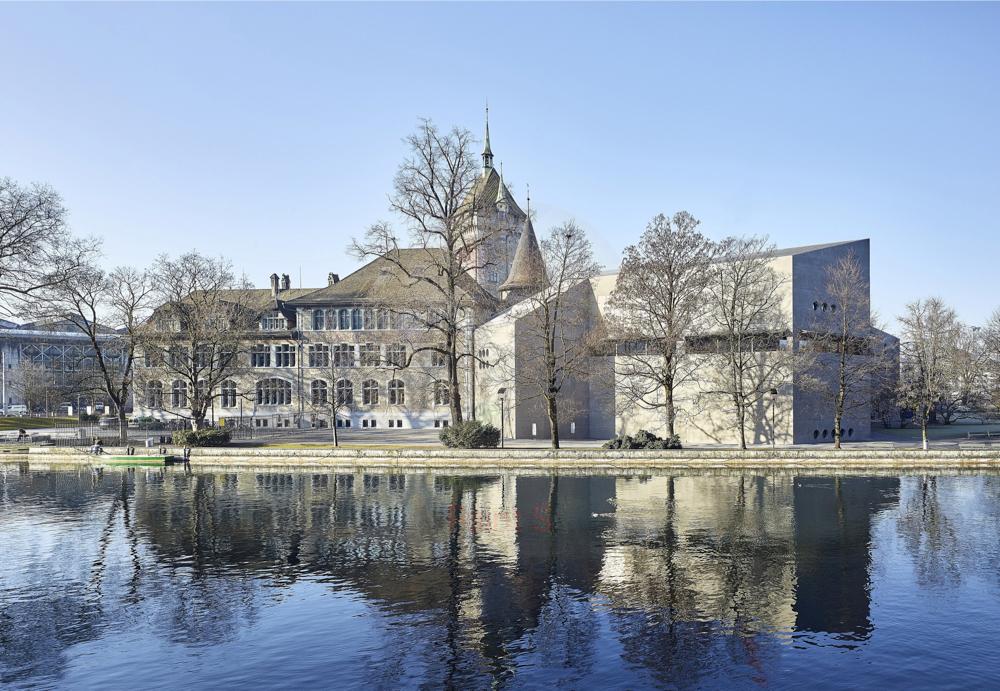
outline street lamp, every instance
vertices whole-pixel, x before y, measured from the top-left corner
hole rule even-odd
[[[498,395],[500,410],[500,447],[504,449],[504,403],[506,388],[502,386],[498,391]]]
[[[771,432],[772,442],[772,449],[776,449],[776,418],[775,411],[776,399],[778,392],[776,388],[772,388],[769,392],[771,397],[772,419],[772,428]]]

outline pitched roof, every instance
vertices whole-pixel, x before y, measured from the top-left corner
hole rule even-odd
[[[500,198],[505,198],[508,206],[507,213],[519,219],[524,219],[526,215],[516,202],[496,169],[491,167],[483,172],[476,180],[462,205],[466,207],[475,200],[477,210],[487,210],[492,211],[496,209],[496,201]]]
[[[507,280],[500,287],[501,291],[528,289],[533,290],[541,290],[549,284],[544,261],[530,218],[527,218],[524,229],[518,242]]]
[[[275,299],[271,288],[253,288],[241,289],[237,288],[220,291],[222,298],[232,297],[234,302],[241,302],[259,309],[266,309],[275,307]],[[282,289],[278,295],[278,301],[287,302],[314,292],[316,288]]]
[[[338,304],[354,302],[376,302],[390,299],[393,291],[405,291],[407,301],[422,299],[432,301],[441,300],[441,293],[425,281],[413,277],[432,277],[444,263],[444,250],[431,248],[407,248],[396,250],[398,261],[379,256],[335,284],[313,291],[289,301],[292,306],[323,304]],[[464,273],[460,287],[477,299],[492,299],[470,275]]]

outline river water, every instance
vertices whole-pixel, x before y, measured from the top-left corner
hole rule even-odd
[[[889,477],[674,473],[642,476],[450,476],[435,474],[193,472],[182,469],[41,471],[0,465],[0,686],[87,689],[212,688],[643,688],[889,688],[984,688],[1000,684],[995,655],[1000,636],[1000,479],[992,475]]]

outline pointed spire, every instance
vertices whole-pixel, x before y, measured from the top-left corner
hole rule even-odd
[[[546,288],[549,284],[543,256],[535,234],[530,216],[530,195],[527,201],[527,208],[523,231],[517,245],[507,280],[500,287],[501,295],[506,299],[518,299],[529,296]]]
[[[490,144],[489,122],[488,117],[489,111],[487,100],[486,111],[485,129],[484,144],[484,148],[482,153],[483,161],[484,174],[488,173],[493,166],[493,155]]]

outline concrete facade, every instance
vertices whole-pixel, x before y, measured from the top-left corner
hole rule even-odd
[[[858,259],[868,280],[870,253],[868,239],[775,251],[769,264],[782,281],[781,328],[785,335],[778,348],[798,348],[805,333],[834,328],[837,306],[826,292],[827,269],[851,253]],[[560,431],[563,438],[607,438],[617,434],[632,434],[642,429],[664,436],[666,427],[662,409],[642,407],[625,399],[622,362],[630,356],[612,347],[607,354],[593,357],[590,379],[567,385],[566,398],[574,401]],[[504,429],[514,438],[548,437],[548,422],[537,396],[527,390],[518,370],[530,364],[520,349],[521,330],[528,316],[523,305],[516,305],[478,329],[478,342],[496,352],[511,357],[513,364],[498,365],[493,373],[478,378],[477,416],[499,426],[498,388],[506,389]],[[771,384],[778,393],[761,398],[750,414],[748,443],[781,444],[831,441],[833,434],[833,408],[821,394],[803,385],[802,375],[787,371]],[[739,434],[735,416],[723,396],[708,394],[706,383],[722,364],[721,355],[693,354],[697,375],[680,386],[676,394],[678,409],[675,427],[684,444],[737,443]],[[574,300],[593,306],[589,328],[599,330],[608,316],[608,301],[617,281],[617,273],[608,273],[574,288]],[[845,440],[868,440],[871,434],[871,406],[865,405],[848,410],[842,423]],[[883,333],[884,342],[889,349],[898,342],[892,337]],[[766,351],[759,353],[762,360],[770,357]],[[819,354],[820,358],[834,358],[833,354]]]

